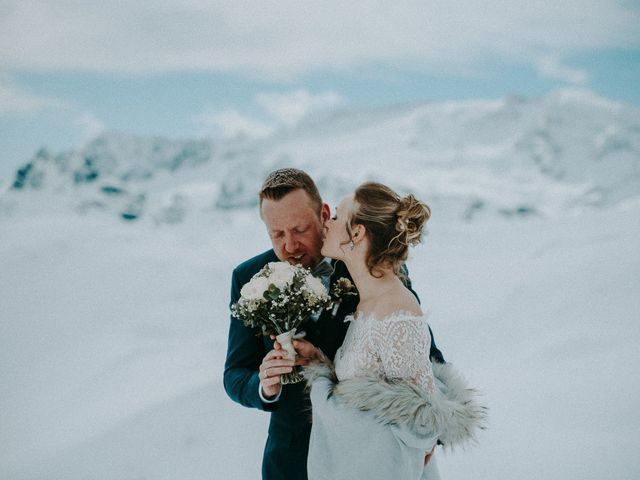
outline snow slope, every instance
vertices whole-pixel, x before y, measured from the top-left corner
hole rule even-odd
[[[266,432],[267,415],[238,406],[227,398],[221,388],[227,325],[228,280],[232,265],[269,245],[256,214],[222,213],[209,225],[193,224],[184,230],[140,224],[137,228],[74,216],[17,220],[4,233],[0,261],[0,278],[2,326],[0,350],[2,379],[0,477],[10,479],[259,478],[259,463]],[[532,219],[515,223],[504,219],[467,223],[434,221],[427,241],[416,249],[410,262],[411,275],[426,308],[439,346],[481,391],[490,407],[490,428],[481,435],[478,447],[438,455],[444,478],[557,479],[637,478],[640,466],[634,447],[640,442],[640,416],[637,410],[640,289],[636,279],[640,261],[636,238],[640,232],[636,211],[619,209],[560,219]]]

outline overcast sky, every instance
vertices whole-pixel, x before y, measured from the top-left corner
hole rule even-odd
[[[191,0],[125,1],[0,0],[0,178],[5,178],[41,146],[55,150],[81,144],[104,130],[183,137],[244,133],[265,135],[280,125],[292,125],[311,110],[349,106],[375,106],[417,101],[504,97],[515,94],[537,97],[557,88],[586,88],[615,100],[640,105],[640,2],[632,1],[578,0],[550,1],[348,1],[201,1]]]

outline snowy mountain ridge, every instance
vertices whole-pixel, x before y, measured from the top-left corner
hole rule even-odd
[[[445,214],[466,219],[498,214],[503,216],[552,215],[583,208],[610,206],[640,196],[640,109],[604,99],[589,91],[562,90],[534,99],[511,96],[503,100],[427,103],[371,109],[347,109],[308,116],[292,128],[282,129],[265,138],[240,137],[225,139],[173,140],[157,137],[142,137],[121,133],[107,133],[79,148],[55,154],[42,149],[16,173],[0,195],[0,217],[22,214],[44,214],[51,210],[72,208],[80,213],[106,212],[128,220],[152,219],[157,222],[179,223],[188,216],[220,210],[253,207],[256,203],[256,193],[265,174],[278,167],[291,166],[305,169],[316,179],[324,197],[332,203],[366,179],[385,181],[401,192],[414,191]]]

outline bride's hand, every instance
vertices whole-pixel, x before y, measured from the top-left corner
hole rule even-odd
[[[435,450],[435,444],[434,446],[425,456],[424,464],[425,466],[428,464],[432,457]]]
[[[297,354],[295,361],[295,365],[300,365],[304,366],[313,361],[321,361],[326,358],[323,352],[309,341],[302,339],[294,339],[292,343]],[[275,335],[271,335],[272,340],[274,340],[274,350],[281,350],[282,348],[279,342],[275,341]]]
[[[296,365],[308,365],[312,361],[319,360],[325,356],[320,349],[316,347],[310,342],[306,340],[302,339],[295,339],[292,343],[298,355],[296,357]]]

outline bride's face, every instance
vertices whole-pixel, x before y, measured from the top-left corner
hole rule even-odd
[[[349,213],[352,209],[354,201],[352,194],[344,198],[335,209],[334,216],[326,220],[324,224],[323,237],[323,244],[321,252],[323,256],[335,259],[343,259],[345,255],[345,249],[348,249],[349,237],[346,227],[348,219]]]

